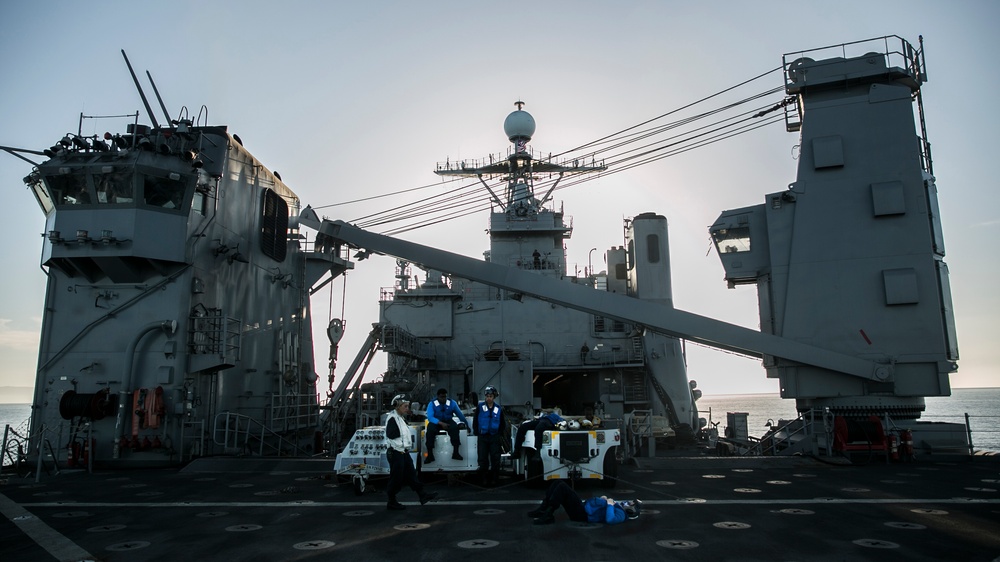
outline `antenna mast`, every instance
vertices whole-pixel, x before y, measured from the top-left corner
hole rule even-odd
[[[153,113],[146,97],[140,85],[124,49],[122,49],[121,52],[124,58],[134,82],[145,108],[154,128],[159,128],[159,125]]]

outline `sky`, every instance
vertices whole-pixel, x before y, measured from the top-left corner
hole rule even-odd
[[[519,98],[538,124],[531,146],[540,153],[559,152],[656,117],[780,66],[782,54],[894,34],[915,44],[924,36],[928,80],[922,93],[937,180],[961,355],[952,387],[1000,387],[998,334],[1000,262],[992,250],[1000,235],[1000,190],[991,164],[1000,152],[1000,111],[989,103],[1000,89],[1000,45],[990,39],[1000,18],[1000,2],[862,1],[779,3],[584,0],[523,3],[444,1],[210,1],[138,2],[53,0],[0,2],[0,145],[42,150],[77,128],[80,115],[117,115],[144,110],[119,52],[124,48],[138,74],[150,72],[171,115],[207,111],[210,124],[227,124],[253,154],[326,218],[350,220],[445,190],[445,186],[347,205],[341,203],[435,183],[435,163],[507,151],[502,122]],[[668,217],[675,308],[758,329],[755,288],[727,289],[721,264],[709,247],[708,228],[722,210],[759,204],[794,180],[796,135],[777,125],[555,193],[576,228],[568,244],[568,263],[583,266],[622,242],[622,220],[650,210]],[[4,217],[0,224],[6,273],[0,280],[0,386],[33,386],[45,280],[39,264],[44,217],[22,181],[32,165],[0,151],[0,187],[5,193]],[[313,297],[317,366],[326,365],[325,327],[331,316],[346,318],[338,372],[350,364],[378,313],[379,288],[392,286],[394,260],[376,256]],[[778,381],[766,378],[759,361],[703,347],[688,346],[688,370],[705,394],[778,393]],[[488,247],[486,212],[402,234],[403,238],[478,258]],[[125,125],[87,120],[83,134],[118,132]],[[758,90],[782,85],[779,73]]]

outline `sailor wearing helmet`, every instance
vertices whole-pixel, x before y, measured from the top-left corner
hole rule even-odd
[[[424,484],[418,480],[416,472],[410,453],[413,448],[413,437],[404,418],[410,414],[410,401],[403,395],[396,395],[391,402],[392,410],[388,413],[385,429],[385,434],[389,445],[386,454],[390,469],[389,481],[386,489],[388,498],[387,509],[392,510],[402,510],[406,507],[399,503],[396,496],[405,483],[418,494],[421,505],[425,504],[437,497],[437,493],[433,492],[428,493],[424,491]]]
[[[502,431],[504,427],[504,419],[502,407],[494,400],[500,395],[494,386],[488,386],[482,391],[486,400],[479,402],[473,421],[474,432],[478,439],[478,454],[479,472],[485,486],[492,486],[497,484],[499,474],[501,454],[500,440]]]
[[[642,503],[639,499],[619,501],[603,496],[582,500],[564,481],[559,480],[548,488],[545,498],[540,506],[528,514],[536,525],[554,524],[554,512],[560,507],[564,507],[571,521],[597,523],[616,524],[621,523],[628,519],[635,519],[639,517]]]

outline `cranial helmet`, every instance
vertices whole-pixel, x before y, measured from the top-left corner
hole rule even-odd
[[[395,408],[399,406],[399,404],[406,402],[406,404],[410,402],[404,394],[398,394],[392,398],[391,403],[391,407]]]
[[[499,393],[497,390],[494,386],[490,385],[490,386],[485,387],[483,391],[484,396],[487,395],[491,394],[495,397],[499,397]]]
[[[559,422],[556,425],[557,429],[562,430],[566,430],[568,427],[568,422],[564,420]]]
[[[569,430],[579,430],[581,426],[580,422],[576,420],[571,420],[568,422],[568,426]]]
[[[628,519],[635,519],[639,517],[641,509],[642,502],[637,499],[633,500],[628,500],[621,502],[621,506],[625,512]]]

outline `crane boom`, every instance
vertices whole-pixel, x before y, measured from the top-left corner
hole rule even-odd
[[[308,212],[303,214],[302,223],[316,229],[319,233],[349,246],[390,255],[445,272],[507,290],[526,294],[549,302],[594,314],[641,325],[653,331],[712,347],[757,357],[768,355],[792,362],[814,366],[869,380],[892,381],[892,365],[852,356],[698,315],[661,304],[553,279],[517,269],[370,232],[341,221],[318,220]]]

